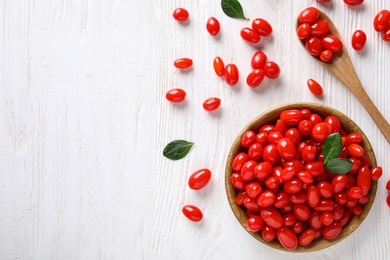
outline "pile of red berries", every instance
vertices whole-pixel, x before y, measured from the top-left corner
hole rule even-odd
[[[247,222],[247,228],[253,232],[260,232],[265,241],[272,241],[277,239],[283,247],[292,250],[298,246],[306,246],[316,239],[323,238],[331,240],[337,237],[353,216],[357,216],[362,213],[364,204],[369,200],[371,181],[377,181],[382,174],[382,167],[372,166],[370,161],[366,156],[362,145],[363,137],[358,133],[347,133],[341,126],[339,119],[335,116],[331,115],[324,118],[308,109],[292,109],[283,111],[274,124],[267,124],[254,131],[246,131],[241,138],[241,144],[242,150],[234,158],[231,165],[233,172],[230,179],[231,183],[237,191],[236,203],[245,209],[248,217]],[[322,149],[325,140],[333,133],[339,133],[341,137],[341,151],[337,158],[343,158],[352,162],[350,170],[345,174],[335,174],[327,170]]]
[[[306,49],[310,54],[314,56],[318,56],[322,61],[327,62],[331,60],[334,54],[342,50],[343,46],[341,40],[337,37],[333,35],[329,34],[330,26],[328,21],[320,19],[319,18],[320,13],[318,9],[313,7],[308,7],[301,12],[299,16],[299,22],[301,23],[297,29],[297,35],[300,40],[304,40]]]

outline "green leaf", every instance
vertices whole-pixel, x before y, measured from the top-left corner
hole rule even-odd
[[[324,164],[325,164],[332,159],[336,158],[340,153],[342,149],[342,141],[341,136],[339,133],[335,133],[330,135],[326,138],[326,139],[323,145],[322,151],[324,158]]]
[[[189,142],[184,140],[175,140],[166,145],[166,146],[163,151],[163,155],[169,159],[174,160],[178,160],[183,158],[187,155],[191,148],[194,144],[193,142]]]
[[[221,6],[224,13],[228,16],[232,18],[238,18],[248,20],[250,20],[244,16],[243,9],[239,1],[237,0],[221,0]]]
[[[333,173],[338,174],[344,174],[350,171],[353,166],[353,164],[350,160],[343,158],[336,158],[332,159],[325,164],[325,169]]]

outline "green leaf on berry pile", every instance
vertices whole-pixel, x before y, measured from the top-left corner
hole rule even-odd
[[[322,148],[322,152],[324,157],[324,164],[325,164],[332,159],[336,158],[340,153],[342,149],[342,141],[341,136],[339,133],[335,133],[328,136],[325,141]]]
[[[189,142],[184,140],[175,140],[166,145],[166,146],[163,151],[163,155],[169,159],[174,160],[178,160],[184,158],[189,152],[191,148],[194,144],[193,142]]]
[[[325,164],[325,169],[335,174],[345,174],[349,172],[353,166],[353,164],[350,160],[343,158],[335,158],[333,159],[332,159]]]
[[[228,16],[232,18],[238,18],[248,20],[250,20],[244,16],[243,9],[239,1],[237,0],[221,0],[221,6],[224,13]]]

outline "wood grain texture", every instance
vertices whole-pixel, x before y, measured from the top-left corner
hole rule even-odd
[[[240,130],[252,119],[267,109],[284,103],[305,101],[316,102],[336,108],[354,120],[367,135],[375,152],[378,164],[383,166],[384,174],[378,184],[377,197],[365,221],[352,235],[335,246],[316,252],[294,255],[300,259],[390,259],[389,210],[385,203],[385,180],[390,179],[389,145],[357,98],[345,87],[305,53],[295,35],[294,22],[299,12],[308,5],[318,7],[331,17],[346,42],[357,28],[364,30],[368,37],[366,48],[361,52],[354,52],[349,43],[345,44],[357,73],[369,96],[388,120],[390,112],[389,67],[390,47],[371,26],[375,12],[390,7],[389,1],[367,1],[360,7],[352,8],[339,1],[323,5],[313,0],[289,1],[240,1],[248,18],[266,18],[273,25],[273,35],[262,40],[259,46],[250,46],[239,37],[239,31],[251,23],[230,18],[223,14],[219,1],[197,0],[140,1],[106,0],[21,1],[1,0],[0,5],[0,148],[0,259],[291,259],[291,254],[269,248],[248,235],[235,218],[229,206],[224,187],[224,169],[229,149]],[[282,75],[276,80],[265,79],[261,87],[253,90],[246,86],[245,79],[250,70],[250,57],[259,48],[282,67]],[[213,72],[211,63],[215,56],[221,56],[225,63],[235,63],[241,72],[238,86],[230,87]],[[162,157],[163,146],[175,139],[186,139],[196,143],[186,158],[174,162]],[[213,172],[212,181],[203,191],[191,191],[186,181],[193,171],[206,166]],[[204,219],[201,223],[191,223],[181,215],[181,207],[189,202],[203,209]],[[163,95],[172,87],[180,87],[187,91],[186,101],[178,105],[169,104]],[[221,34],[216,39],[207,34],[205,23],[210,16],[218,18],[221,24]],[[222,97],[222,107],[214,113],[204,112],[202,102],[210,96]],[[325,88],[322,100],[312,95],[306,87],[307,78],[314,78]],[[174,59],[186,56],[192,58],[195,66],[189,71],[178,71],[172,66]],[[180,6],[190,11],[190,21],[179,25],[171,16],[173,9]]]

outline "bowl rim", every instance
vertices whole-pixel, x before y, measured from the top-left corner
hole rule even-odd
[[[231,168],[231,164],[235,156],[240,151],[240,141],[243,134],[250,129],[257,131],[260,126],[267,123],[275,122],[279,116],[281,111],[288,109],[300,109],[307,108],[319,114],[323,118],[327,115],[337,115],[343,128],[349,129],[354,128],[358,129],[358,133],[362,135],[363,139],[361,144],[365,149],[365,153],[370,160],[372,167],[377,165],[375,154],[367,137],[358,125],[351,119],[343,113],[336,109],[322,104],[311,102],[293,102],[276,106],[263,112],[254,118],[243,127],[235,139],[230,149],[226,160],[225,171],[225,189],[229,204],[233,214],[244,229],[253,237],[264,244],[272,248],[287,252],[303,253],[316,251],[324,249],[339,243],[355,231],[361,224],[369,213],[375,198],[377,189],[377,181],[371,181],[370,194],[369,200],[364,204],[362,213],[358,216],[352,216],[347,226],[343,227],[342,231],[335,239],[329,240],[322,238],[313,242],[309,245],[304,247],[300,246],[293,250],[289,250],[280,245],[277,239],[270,242],[265,241],[259,232],[253,232],[248,229],[243,218],[247,218],[244,208],[236,204],[235,199],[238,192],[232,185],[230,181],[230,177],[233,172]]]

